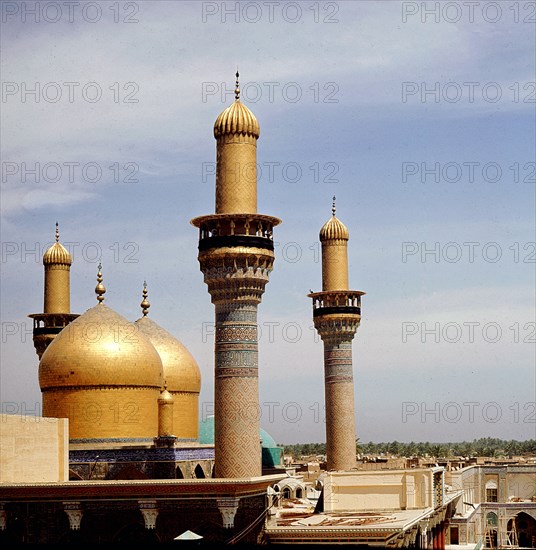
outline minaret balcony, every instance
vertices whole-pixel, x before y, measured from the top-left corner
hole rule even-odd
[[[38,314],[32,314],[28,316],[33,319],[33,335],[36,336],[44,334],[57,334],[71,322],[77,318],[80,314],[66,313],[42,313]]]
[[[198,248],[200,252],[214,248],[233,247],[254,247],[274,251],[273,234],[273,227],[282,222],[277,218],[270,216],[259,214],[229,213],[231,214],[216,214],[195,218],[190,222],[199,229],[199,243]]]
[[[313,317],[334,314],[342,314],[361,315],[361,296],[365,294],[364,292],[351,290],[339,290],[335,291],[325,291],[307,294],[313,299]]]

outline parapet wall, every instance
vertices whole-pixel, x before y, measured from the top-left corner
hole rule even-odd
[[[68,481],[69,477],[68,438],[69,438],[68,419],[17,415],[0,414],[0,483],[22,483]]]

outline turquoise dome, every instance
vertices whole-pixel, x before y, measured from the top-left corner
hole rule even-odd
[[[205,444],[214,445],[214,416],[210,415],[204,420],[200,421],[199,428],[199,436],[198,440],[200,444]],[[262,448],[277,448],[277,444],[270,434],[261,428],[260,431],[261,444]]]
[[[283,464],[283,449],[277,445],[274,439],[264,430],[260,427],[260,432],[262,460],[262,464],[263,468],[272,468],[280,466]],[[214,445],[214,416],[209,416],[204,420],[200,421],[199,428],[199,433],[198,440],[200,444]]]

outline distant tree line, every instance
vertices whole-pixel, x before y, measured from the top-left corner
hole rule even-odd
[[[479,456],[499,458],[509,458],[522,455],[536,455],[536,439],[522,441],[512,440],[504,440],[496,438],[487,437],[468,441],[449,443],[417,442],[402,443],[397,441],[377,443],[363,443],[356,439],[356,452],[360,455],[378,455],[404,457],[415,457],[448,458],[459,456],[468,457]],[[303,456],[320,455],[326,455],[326,443],[307,443],[303,444],[282,445],[285,454],[297,459]]]

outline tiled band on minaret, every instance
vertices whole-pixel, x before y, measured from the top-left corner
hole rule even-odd
[[[334,203],[332,217],[320,230],[320,240],[322,244],[322,291],[307,295],[313,299],[313,313],[314,325],[323,341],[324,347],[326,437],[327,470],[349,470],[356,467],[356,441],[354,407],[354,390],[352,360],[352,341],[360,323],[361,315],[361,297],[365,292],[348,290],[348,279],[347,244],[349,237],[349,233],[345,225],[336,217]]]
[[[215,476],[221,478],[241,478],[261,475],[260,414],[258,391],[258,356],[257,307],[261,300],[274,262],[273,227],[281,223],[278,218],[257,214],[256,145],[261,129],[253,113],[239,101],[238,72],[235,102],[220,114],[213,126],[217,145],[216,194],[216,214],[194,218],[190,223],[199,228],[199,251],[198,258],[215,310]]]

